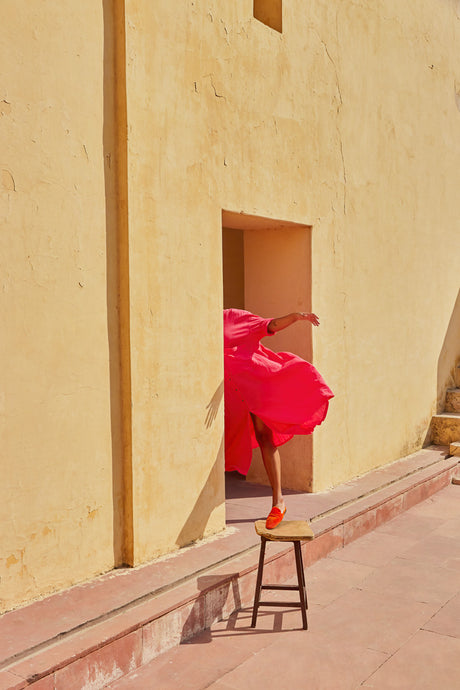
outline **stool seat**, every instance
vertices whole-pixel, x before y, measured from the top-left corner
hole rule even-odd
[[[265,520],[257,520],[254,524],[257,534],[262,537],[271,541],[304,541],[314,539],[314,534],[308,522],[303,520],[285,520],[283,521],[273,529],[267,529],[265,526]]]
[[[251,626],[255,628],[259,606],[291,606],[300,607],[302,615],[303,628],[308,630],[307,615],[308,606],[305,580],[301,548],[301,542],[311,540],[315,537],[308,522],[303,520],[284,520],[273,529],[266,529],[264,520],[257,520],[254,524],[256,532],[261,538],[259,561]],[[267,541],[292,542],[294,547],[298,585],[262,584],[265,553]],[[299,602],[261,601],[261,590],[293,590],[299,592]]]

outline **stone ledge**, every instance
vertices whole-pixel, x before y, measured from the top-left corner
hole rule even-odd
[[[444,413],[435,415],[432,417],[430,433],[433,444],[447,445],[460,440],[460,412],[446,412]]]
[[[458,442],[454,442],[449,445],[449,454],[452,456],[456,457],[460,457],[460,441],[456,441]]]
[[[36,627],[38,615],[47,615],[55,625],[60,623],[58,616],[65,606],[78,604],[91,584],[73,589],[42,601],[39,610],[32,605],[5,615],[0,622],[0,640],[4,650],[13,646],[5,644],[8,635],[16,636],[16,656],[4,658],[0,675],[0,689],[33,687],[37,690],[68,688],[71,678],[97,674],[102,687],[210,625],[215,620],[227,617],[232,611],[252,604],[257,566],[259,538],[254,533],[251,546],[246,539],[239,545],[243,550],[212,565],[208,564],[206,550],[196,547],[194,561],[203,565],[183,581],[167,590],[150,590],[150,596],[132,597],[140,592],[139,583],[134,576],[132,583],[131,601],[117,608],[107,609],[105,614],[61,636],[45,639],[33,648],[27,647],[27,626]],[[457,459],[444,457],[444,450],[433,449],[428,454],[422,450],[416,463],[413,456],[397,463],[400,477],[378,489],[375,485],[376,477],[389,479],[389,466],[350,483],[328,493],[336,496],[336,508],[317,516],[312,523],[315,539],[302,545],[305,565],[309,565],[390,519],[449,484],[457,466]],[[294,573],[294,555],[291,545],[271,543],[266,558],[267,578],[274,583],[282,583]],[[107,577],[101,581],[107,587],[105,604],[114,603],[112,579]],[[130,585],[129,573],[135,575],[136,571],[127,571],[124,577],[114,577],[118,587]],[[98,601],[103,594],[103,585],[96,589]],[[146,566],[144,574],[153,575],[152,566]],[[85,606],[90,606],[93,597],[85,600]],[[352,500],[350,492],[352,486],[356,499]],[[158,564],[163,568],[168,561]]]

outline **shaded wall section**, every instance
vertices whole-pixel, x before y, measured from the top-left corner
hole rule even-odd
[[[113,493],[113,539],[114,561],[116,566],[133,564],[132,453],[130,315],[129,286],[128,190],[127,163],[126,45],[124,0],[103,0],[104,26],[104,115],[103,132],[105,187],[107,277],[107,326],[110,360],[110,390],[112,445]]]
[[[446,389],[460,386],[460,291],[455,301],[444,338],[438,362],[437,395],[437,412],[444,411]]]
[[[224,309],[235,308],[244,309],[245,299],[244,270],[244,235],[243,230],[227,228],[223,227],[222,232],[223,256],[223,299]]]

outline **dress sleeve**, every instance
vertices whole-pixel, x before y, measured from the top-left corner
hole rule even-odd
[[[268,326],[272,319],[261,317],[244,310],[230,309],[224,311],[224,347],[234,347],[249,341],[253,341],[258,342],[261,338],[275,334],[268,331]]]

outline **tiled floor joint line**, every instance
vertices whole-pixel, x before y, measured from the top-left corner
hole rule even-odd
[[[330,523],[323,527],[324,532],[318,532],[318,537],[327,536],[326,542],[322,542],[323,546],[313,557],[320,560],[331,551],[330,540],[329,536],[342,527],[364,513],[373,511],[391,501],[396,494],[388,492],[389,487],[393,486],[397,487],[398,482],[406,482],[398,492],[402,494],[408,493],[413,489],[425,484],[431,487],[435,486],[435,478],[447,477],[453,468],[443,466],[443,461],[439,459],[414,469],[377,487],[372,487],[351,499],[345,500],[337,506],[318,514],[312,521],[313,522],[336,513],[344,509],[346,514],[334,524]],[[259,547],[259,542],[249,546],[246,546],[236,553],[219,557],[215,563],[197,569],[171,583],[162,585],[151,591],[136,597],[99,615],[39,643],[19,652],[0,662],[0,669],[13,674],[22,681],[25,679],[14,670],[16,664],[26,658],[30,659],[44,650],[49,649],[54,645],[58,646],[72,636],[94,630],[98,625],[117,618],[143,604],[153,601],[162,594],[178,589],[205,573],[212,573],[216,569],[243,556],[247,556],[258,551]],[[103,648],[146,625],[146,619],[140,616],[138,621],[133,622],[124,629],[120,629],[109,638],[104,638],[104,642],[89,646],[76,657],[70,657],[57,661],[54,668],[49,667],[48,671],[26,678],[29,685],[33,677],[34,682],[52,674],[56,670],[73,663],[77,658],[82,659],[90,656],[96,650]],[[184,607],[188,604],[206,598],[208,592],[213,591],[233,580],[233,575],[238,579],[244,575],[257,569],[257,563],[252,567],[248,566],[249,558],[242,568],[240,563],[235,568],[238,572],[232,575],[230,580],[219,573],[216,577],[216,584],[206,589],[201,589],[194,594],[182,593],[179,607]],[[281,572],[285,567],[282,560],[290,550],[290,546],[282,550],[274,553],[267,557],[266,563],[274,564],[279,559]],[[419,472],[427,472],[436,465],[440,467],[438,471],[425,476],[409,486],[407,482],[408,478]],[[165,608],[163,613],[156,614],[152,620],[158,619],[175,610]],[[339,550],[345,546],[344,536],[342,533],[342,540],[335,548]],[[355,514],[351,515],[350,506],[357,504],[358,509]],[[373,497],[371,505],[365,505],[365,500]],[[387,495],[379,498],[378,493],[387,491]],[[430,622],[426,621],[420,629],[424,629]],[[221,576],[221,580],[217,583],[217,576]],[[358,585],[357,591],[364,591]],[[405,512],[406,508],[402,508],[400,512]],[[437,615],[433,614],[429,620]],[[149,577],[152,571],[148,571]],[[242,664],[236,664],[236,668]],[[216,681],[212,681],[209,685],[211,685]],[[387,660],[393,656],[389,655]],[[382,665],[387,662],[383,660]]]

